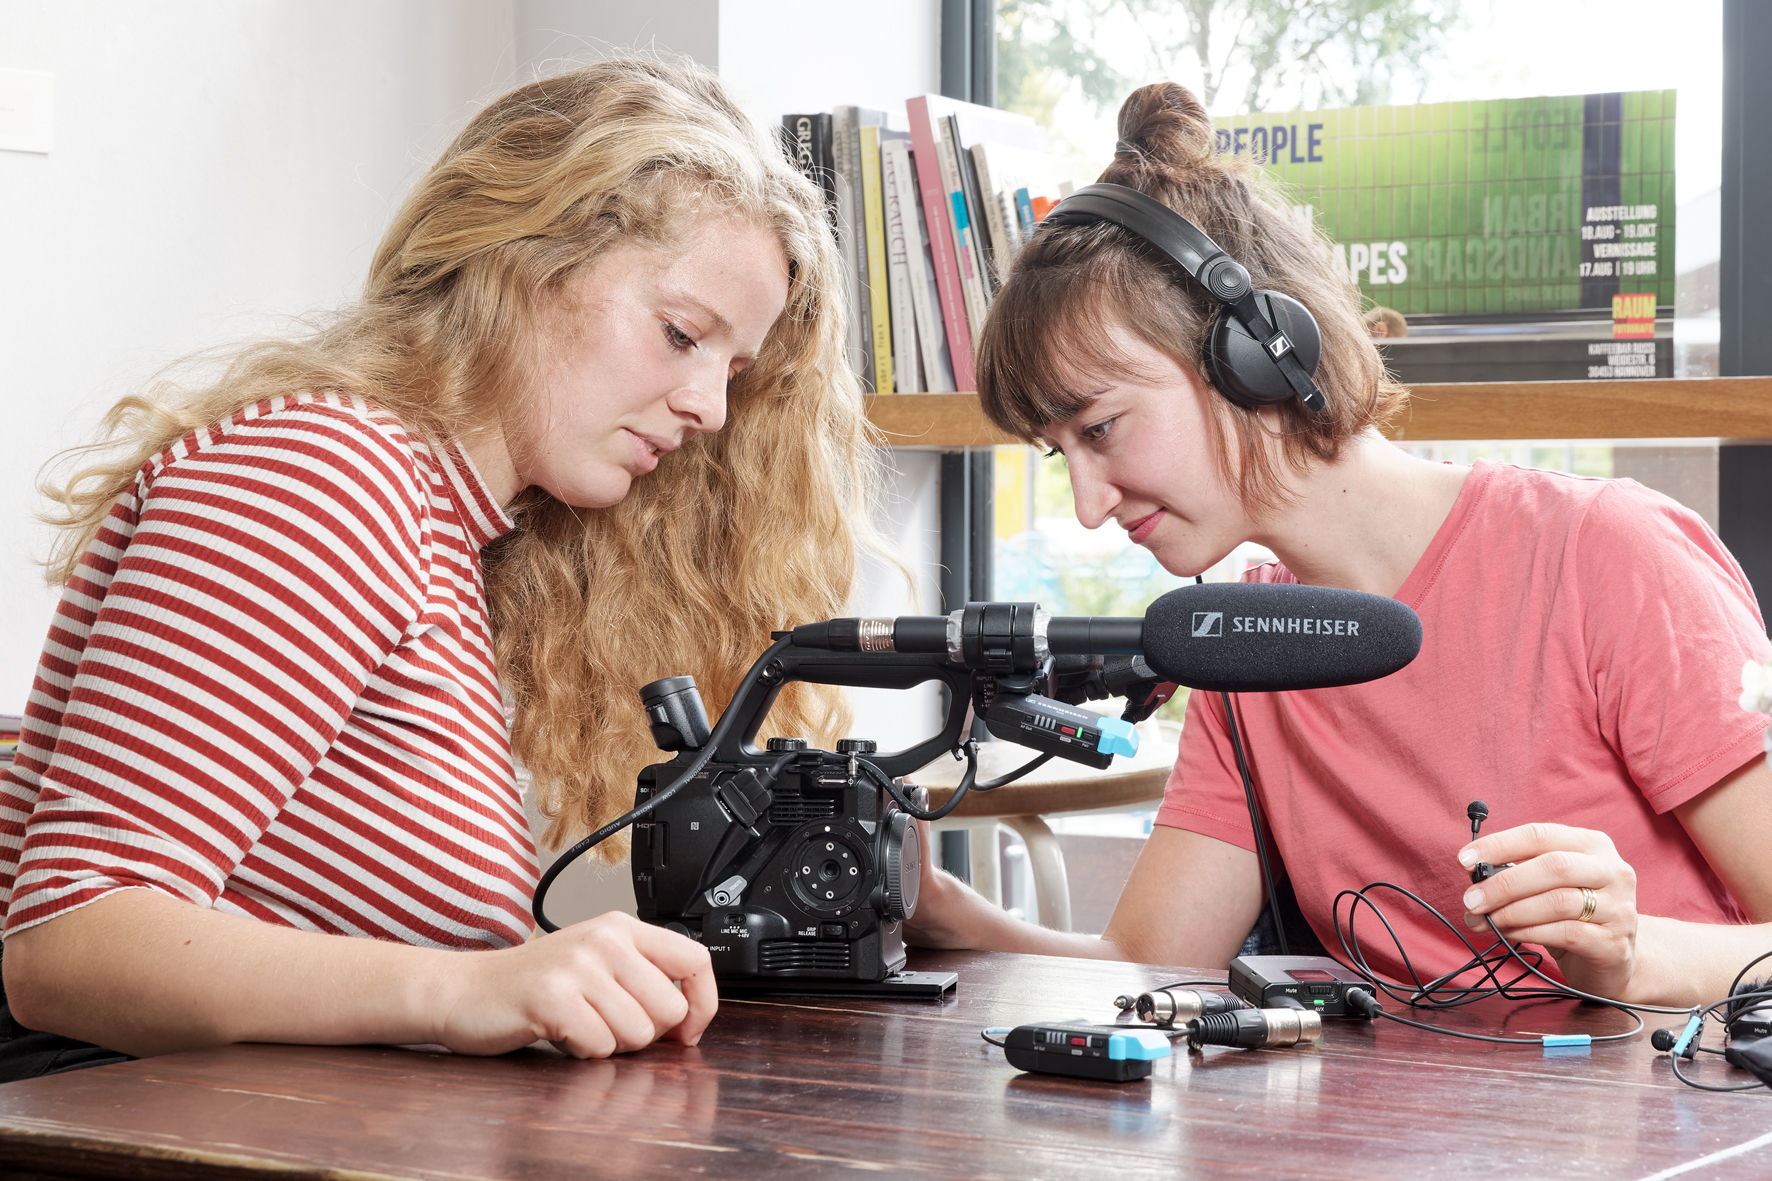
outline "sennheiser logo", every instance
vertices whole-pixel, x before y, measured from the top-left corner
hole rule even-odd
[[[1354,636],[1361,634],[1359,620],[1298,617],[1294,616],[1272,617],[1237,616],[1232,619],[1232,632],[1237,633]],[[1201,634],[1198,630],[1198,623],[1201,613],[1195,613],[1196,635]]]
[[[1272,356],[1277,360],[1291,351],[1293,346],[1284,333],[1278,333],[1268,342],[1267,346]]]
[[[1193,612],[1192,636],[1196,638],[1207,637],[1223,637],[1223,612]]]

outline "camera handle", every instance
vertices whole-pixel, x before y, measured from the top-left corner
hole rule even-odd
[[[967,722],[975,677],[983,675],[950,662],[944,654],[881,652],[868,653],[835,651],[791,646],[770,649],[755,665],[715,727],[706,747],[724,762],[741,763],[755,758],[754,738],[781,689],[794,682],[886,689],[908,689],[932,680],[941,682],[949,689],[948,713],[938,734],[903,750],[868,754],[867,761],[891,778],[909,775],[957,747]],[[756,685],[749,684],[754,673]]]

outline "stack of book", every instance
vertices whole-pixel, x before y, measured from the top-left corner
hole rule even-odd
[[[974,341],[990,302],[1016,252],[1039,218],[1072,186],[1057,182],[1042,128],[1026,116],[926,94],[907,101],[904,121],[909,131],[892,129],[885,111],[842,105],[829,112],[785,115],[782,120],[783,147],[802,172],[823,187],[844,266],[850,309],[850,353],[867,389],[880,394],[974,390]]]

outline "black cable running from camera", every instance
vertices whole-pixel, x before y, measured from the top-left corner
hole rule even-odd
[[[1271,922],[1282,954],[1290,954],[1289,943],[1280,910],[1275,880],[1268,853],[1265,827],[1253,783],[1253,778],[1241,740],[1235,708],[1229,692],[1220,692],[1225,711],[1228,731],[1243,786]],[[1195,585],[1204,584],[1203,576],[1196,575]]]
[[[939,820],[950,814],[970,792],[988,792],[1016,781],[1049,762],[1056,756],[1050,752],[1044,753],[994,779],[976,782],[978,740],[970,738],[964,740],[951,752],[955,758],[967,758],[967,769],[948,800],[939,808],[931,810],[922,809],[905,795],[896,783],[865,758],[859,760],[858,765],[876,785],[882,786],[899,806],[915,819],[927,821]],[[1155,704],[1142,709],[1128,702],[1120,720],[1136,723],[1143,721],[1154,712]]]
[[[917,820],[930,821],[942,819],[952,812],[970,792],[985,792],[993,790],[1019,778],[1050,760],[1054,755],[1043,754],[999,778],[976,783],[978,764],[977,740],[969,738],[961,742],[952,753],[967,760],[967,769],[946,802],[936,809],[923,809],[903,791],[898,783],[866,758],[858,759],[858,767],[871,781],[885,790],[901,809]]]
[[[697,756],[677,778],[651,798],[604,825],[574,845],[553,862],[538,882],[532,907],[532,914],[539,928],[550,933],[560,929],[545,916],[545,897],[553,882],[566,867],[589,850],[658,807],[692,781],[710,760],[738,719],[732,710],[727,710],[713,728]],[[752,665],[733,694],[732,701],[739,701],[762,675],[762,671],[777,654],[792,643],[791,636],[783,636],[768,648]],[[770,765],[769,774],[772,780],[794,756],[790,754]]]
[[[908,796],[894,779],[866,758],[858,759],[857,766],[867,778],[887,792],[900,808],[917,820],[930,821],[942,819],[954,810],[973,788],[977,770],[977,740],[966,739],[954,751],[957,758],[963,752],[967,760],[967,769],[946,802],[936,809],[924,809]]]

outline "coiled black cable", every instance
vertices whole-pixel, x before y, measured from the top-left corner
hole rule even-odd
[[[1331,912],[1345,961],[1386,996],[1412,1009],[1450,1009],[1493,997],[1516,1000],[1578,999],[1629,1014],[1634,1023],[1630,1031],[1600,1035],[1569,1035],[1598,1043],[1631,1039],[1644,1028],[1643,1012],[1691,1016],[1693,1009],[1625,1002],[1588,993],[1546,975],[1541,968],[1542,954],[1524,950],[1504,937],[1491,919],[1484,917],[1496,941],[1480,951],[1464,932],[1418,894],[1392,883],[1379,882],[1357,890],[1342,890],[1335,898]],[[1451,971],[1424,981],[1393,925],[1370,893],[1381,890],[1393,891],[1418,906],[1455,936],[1472,953],[1469,961]],[[1355,919],[1364,907],[1383,925],[1410,981],[1406,984],[1381,978],[1367,960],[1355,928]],[[1557,1035],[1522,1038],[1478,1034],[1446,1029],[1381,1011],[1377,1016],[1442,1035],[1502,1044],[1546,1046],[1556,1044]],[[1477,984],[1456,983],[1476,972]],[[1502,976],[1510,965],[1519,970]]]

